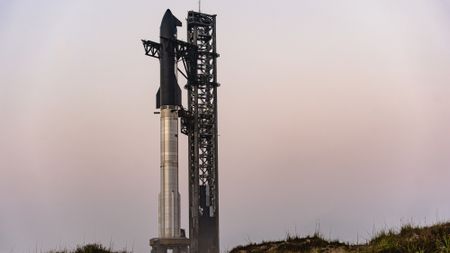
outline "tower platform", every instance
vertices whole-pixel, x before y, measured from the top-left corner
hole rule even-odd
[[[189,253],[188,249],[190,244],[190,242],[189,238],[181,237],[179,238],[154,238],[150,240],[150,245],[152,248],[151,253],[167,253],[169,249],[173,251],[170,252],[175,253]]]

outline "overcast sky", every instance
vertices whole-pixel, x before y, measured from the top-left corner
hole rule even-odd
[[[284,238],[287,234],[307,235],[318,229],[328,238],[354,242],[368,239],[377,231],[410,222],[421,225],[450,219],[450,0],[366,0],[218,1],[204,0],[201,7],[204,12],[217,14],[219,92],[221,248],[225,250],[244,243]],[[36,252],[73,247],[82,243],[99,242],[117,249],[125,248],[140,253],[149,252],[148,239],[157,235],[157,198],[159,190],[159,117],[153,114],[159,79],[159,65],[157,60],[145,56],[140,39],[158,40],[160,20],[167,7],[184,23],[187,11],[198,7],[195,0],[116,1],[98,0],[61,1],[0,0],[0,252]],[[187,211],[186,137],[180,137],[180,174],[183,227],[188,228]],[[179,30],[179,39],[185,39],[185,26]]]

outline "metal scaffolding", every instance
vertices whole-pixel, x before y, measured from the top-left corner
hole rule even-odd
[[[216,37],[216,15],[211,15],[190,11],[187,19],[187,42],[197,48],[188,64],[189,65],[188,83],[186,87],[188,91],[188,117],[183,121],[182,132],[188,134],[189,156],[189,202],[190,208],[189,213],[190,235],[190,253],[219,253],[219,202],[218,179],[218,139],[217,116],[217,68]]]

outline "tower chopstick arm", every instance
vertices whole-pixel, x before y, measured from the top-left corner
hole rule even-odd
[[[160,56],[160,45],[159,43],[147,40],[142,40],[143,45],[145,50],[145,55],[150,56],[155,58],[159,58]]]

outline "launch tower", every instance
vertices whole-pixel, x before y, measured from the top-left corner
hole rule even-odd
[[[191,117],[186,120],[182,120],[182,132],[188,135],[189,156],[189,199],[190,213],[189,217],[191,244],[191,252],[219,252],[219,213],[218,168],[218,139],[217,116],[217,69],[216,60],[218,56],[216,52],[216,16],[190,11],[187,20],[187,29],[188,43],[197,47],[197,51],[194,55],[192,76],[186,87],[188,91],[188,111]]]

